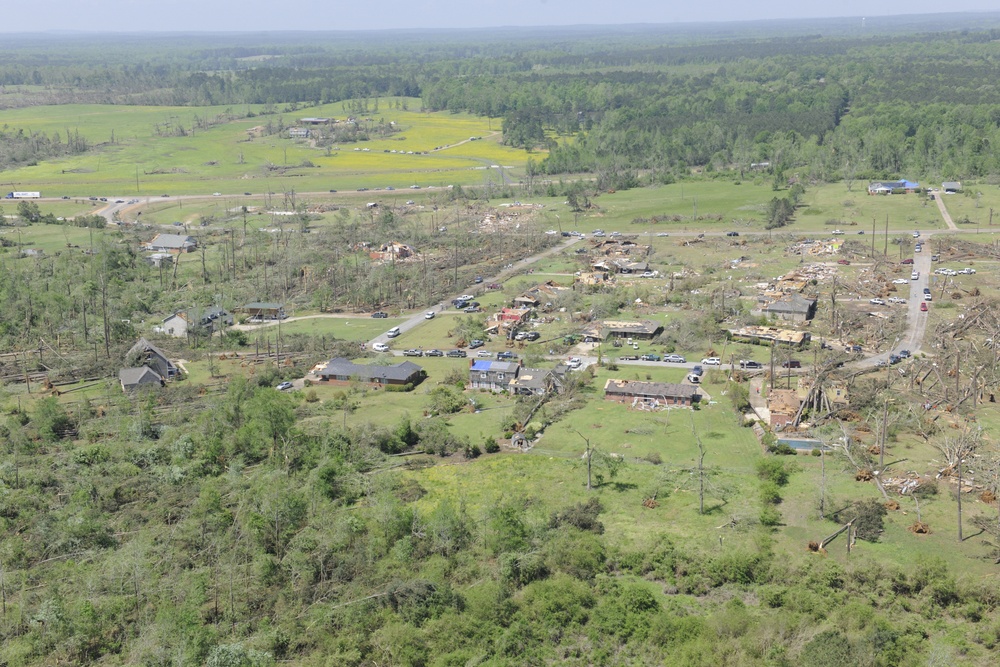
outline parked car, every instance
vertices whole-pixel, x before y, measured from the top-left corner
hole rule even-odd
[[[920,307],[920,311],[924,312],[928,312],[928,306],[926,302],[921,302]]]
[[[850,265],[850,261],[846,259],[839,259],[838,261],[837,259],[837,264],[842,265]]]
[[[894,284],[900,285],[901,284],[908,284],[909,281],[903,278],[897,278],[899,279],[895,279],[891,282]]]
[[[914,231],[912,234],[913,238],[919,238],[920,236],[921,235],[919,231]]]
[[[889,363],[893,365],[901,362],[902,358],[898,355],[894,354],[890,354],[889,357]]]
[[[458,349],[454,349],[447,352],[446,355],[447,357],[456,358],[463,358],[467,357],[466,351]]]
[[[373,350],[377,352],[388,352],[390,349],[389,345],[382,343],[375,343],[372,347]]]
[[[293,383],[286,381],[282,382],[276,386],[276,389],[280,391],[285,391],[293,388]]]
[[[512,360],[517,358],[517,354],[509,351],[502,351],[497,353],[496,358],[501,361],[506,360]]]
[[[542,335],[538,332],[533,331],[525,333],[525,340],[529,341],[533,341],[538,340]]]
[[[475,349],[483,346],[485,342],[479,339],[473,339],[468,346],[471,349]]]
[[[929,302],[933,300],[932,296],[930,293],[926,293],[923,295],[923,299],[925,302]]]
[[[424,356],[429,357],[443,357],[444,353],[440,350],[436,349],[432,349],[424,352]]]
[[[906,258],[901,261],[901,264],[906,265],[912,265],[915,261],[911,258]]]
[[[467,302],[471,302],[475,298],[474,295],[467,294],[463,294],[456,298]]]
[[[922,245],[919,243],[917,243],[914,248],[914,253],[918,253],[922,252]]]
[[[690,374],[699,377],[703,375],[704,371],[703,367],[700,365],[694,365]]]
[[[427,311],[425,314],[424,318],[430,320],[430,319],[434,319],[435,315],[434,311]]]
[[[375,311],[377,312],[372,313],[371,317],[374,318],[379,319],[383,319],[388,318],[388,313],[380,311]]]
[[[920,275],[919,271],[913,271],[911,274],[910,280],[913,281],[919,280],[920,276]]]
[[[660,361],[660,356],[656,354],[652,353],[648,353],[640,356],[640,359],[644,361]]]
[[[885,305],[885,301],[880,298],[873,298],[869,300],[869,303],[875,305]]]
[[[972,275],[976,273],[975,269],[973,269],[968,267],[962,269],[957,272],[959,274],[968,275]]]
[[[481,310],[478,306],[474,305],[470,305],[462,309],[464,313],[476,313],[481,312]]]
[[[579,369],[582,365],[582,360],[578,357],[572,357],[568,360],[567,364],[569,368],[574,370]]]
[[[904,359],[909,358],[913,355],[911,353],[908,349],[904,349],[899,351],[898,355],[902,358]]]
[[[899,297],[891,297],[888,299],[888,303],[893,304],[905,304],[907,303],[906,299]]]
[[[741,369],[759,369],[763,368],[763,364],[759,362],[751,360],[741,360],[739,363]]]
[[[833,235],[843,235],[844,233],[842,230],[838,229],[831,231],[832,236]]]
[[[800,360],[788,360],[782,363],[782,368],[791,369],[795,369],[802,367]]]
[[[739,233],[735,231],[731,231],[726,233],[727,238],[728,237],[738,237]]]
[[[403,356],[412,357],[419,357],[423,356],[423,352],[418,349],[411,349],[403,350]]]
[[[685,363],[686,361],[684,357],[680,355],[674,354],[664,355],[663,361],[670,363]]]
[[[701,359],[701,364],[706,365],[712,365],[717,366],[721,365],[721,359],[718,357],[710,357]]]

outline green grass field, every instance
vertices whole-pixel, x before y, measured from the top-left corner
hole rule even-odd
[[[300,117],[315,116],[345,118],[340,104],[302,108],[293,113],[242,118],[248,109],[72,105],[0,111],[0,123],[48,133],[79,132],[97,148],[91,152],[8,172],[7,179],[14,188],[40,190],[45,197],[90,195],[154,197],[164,193],[209,194],[217,191],[231,197],[246,192],[322,191],[393,186],[400,190],[412,185],[481,184],[486,177],[484,170],[492,165],[511,167],[510,174],[521,173],[527,153],[499,145],[499,128],[491,129],[491,120],[464,114],[420,112],[418,100],[407,100],[411,110],[385,108],[375,117],[396,123],[401,131],[383,138],[324,149],[313,148],[306,140],[289,139],[286,135],[251,136],[247,130],[280,119],[286,127],[293,126]],[[196,118],[221,121],[204,128],[196,127]],[[185,136],[170,136],[176,127],[185,127]],[[499,174],[490,176],[499,183]]]

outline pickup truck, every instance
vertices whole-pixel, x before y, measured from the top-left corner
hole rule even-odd
[[[644,361],[660,361],[660,356],[656,354],[650,353],[640,355],[640,359]]]
[[[621,361],[636,361],[640,359],[641,358],[637,355],[624,355],[619,357],[620,362]]]

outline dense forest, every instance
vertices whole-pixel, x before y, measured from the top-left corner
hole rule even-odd
[[[867,35],[833,25],[823,34],[766,33],[712,39],[696,30],[689,35],[644,28],[598,36],[587,31],[484,35],[477,41],[444,32],[439,42],[409,33],[394,41],[363,44],[343,36],[305,41],[274,37],[257,47],[220,45],[210,49],[195,36],[174,44],[157,39],[142,53],[139,43],[125,39],[100,56],[88,41],[69,41],[65,57],[44,55],[32,41],[7,47],[0,60],[0,82],[10,94],[0,104],[82,101],[128,104],[216,105],[314,103],[393,96],[421,97],[426,109],[464,111],[503,119],[504,141],[510,145],[551,150],[537,166],[540,173],[596,172],[603,187],[628,187],[640,174],[652,180],[669,180],[690,167],[745,170],[752,163],[767,162],[776,174],[826,181],[920,173],[946,178],[1000,175],[997,154],[989,148],[1000,142],[997,29],[985,18],[980,31],[960,30],[900,34],[884,31]],[[34,92],[17,94],[17,87],[31,87]]]

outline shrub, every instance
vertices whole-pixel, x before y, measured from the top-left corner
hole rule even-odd
[[[772,506],[768,505],[763,508],[760,513],[759,518],[761,524],[768,527],[776,526],[780,524],[781,518],[780,512]]]
[[[775,483],[770,481],[766,481],[761,484],[760,493],[761,500],[764,505],[773,505],[780,504],[782,500],[780,493],[780,487]]]
[[[496,453],[500,451],[500,447],[496,439],[491,436],[487,436],[484,441],[483,446],[483,450],[487,453]]]
[[[594,497],[583,503],[579,503],[552,514],[549,521],[550,528],[557,528],[562,525],[570,525],[582,530],[590,531],[599,534],[604,533],[604,526],[597,518],[603,508],[598,498]]]
[[[464,455],[466,459],[474,459],[479,457],[482,453],[478,445],[470,444],[465,447],[464,451]]]
[[[755,463],[755,467],[757,474],[760,479],[773,482],[779,486],[783,486],[788,483],[789,471],[784,461],[772,458],[762,458]]]
[[[648,462],[654,465],[661,465],[663,461],[661,456],[656,452],[650,452],[643,458]]]

